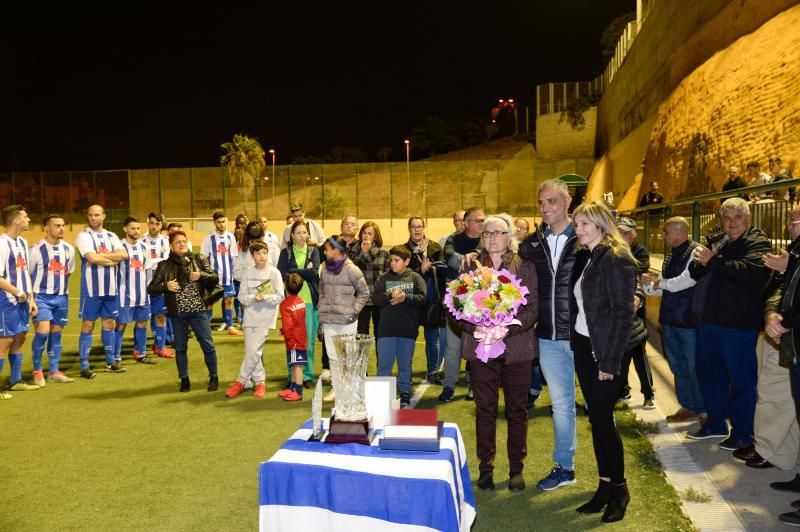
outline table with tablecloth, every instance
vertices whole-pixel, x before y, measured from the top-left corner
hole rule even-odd
[[[420,531],[468,531],[475,519],[476,509],[462,436],[456,423],[444,423],[439,452],[382,451],[378,446],[380,430],[370,446],[355,444],[329,444],[306,441],[312,431],[309,420],[286,441],[276,453],[259,467],[259,526],[262,531],[290,530],[296,532],[303,530],[319,530],[349,532],[373,532],[377,530]]]

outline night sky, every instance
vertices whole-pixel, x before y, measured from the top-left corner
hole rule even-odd
[[[599,42],[602,31],[616,16],[635,10],[635,0],[532,0],[513,2],[331,2],[324,5],[296,2],[292,8],[227,12],[199,17],[193,12],[180,19],[159,13],[128,17],[73,17],[52,13],[28,17],[6,16],[13,74],[4,84],[12,91],[2,127],[0,170],[66,170],[217,165],[221,143],[240,131],[259,138],[265,148],[276,147],[280,165],[302,155],[322,155],[335,146],[358,146],[372,156],[380,146],[395,147],[394,159],[402,158],[404,137],[428,114],[448,118],[486,117],[499,97],[515,97],[524,105],[531,102],[536,84],[551,81],[590,81],[604,68]]]

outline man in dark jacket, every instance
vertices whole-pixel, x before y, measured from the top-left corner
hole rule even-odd
[[[557,178],[542,182],[539,188],[539,208],[544,222],[519,245],[519,254],[522,258],[533,262],[537,270],[539,305],[539,317],[536,327],[536,333],[540,354],[540,366],[548,385],[552,405],[555,440],[553,459],[555,464],[550,473],[537,484],[540,489],[551,490],[575,483],[574,460],[576,445],[575,376],[574,358],[569,339],[570,335],[569,288],[570,276],[575,259],[575,232],[568,215],[571,198],[566,184]]]
[[[720,209],[725,238],[709,247],[698,245],[694,252],[694,261],[690,267],[691,277],[699,282],[694,294],[699,317],[697,325],[697,377],[708,415],[707,422],[698,430],[687,435],[692,439],[725,438],[719,445],[721,449],[732,451],[752,443],[757,381],[756,341],[762,327],[761,298],[769,273],[763,262],[763,255],[771,251],[771,242],[763,232],[752,226],[748,203],[739,197],[726,200]],[[729,436],[726,418],[730,419],[732,429]]]

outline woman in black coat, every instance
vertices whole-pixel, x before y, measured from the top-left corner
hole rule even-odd
[[[622,520],[630,498],[624,474],[624,453],[622,441],[616,427],[613,410],[625,381],[620,376],[621,362],[631,340],[635,313],[634,300],[638,274],[636,264],[628,246],[618,233],[613,217],[606,206],[598,202],[581,204],[574,212],[573,221],[580,248],[576,254],[576,261],[572,271],[570,296],[571,344],[574,353],[576,373],[588,407],[599,477],[598,489],[591,500],[576,510],[582,513],[598,513],[606,508],[601,521],[612,522]]]

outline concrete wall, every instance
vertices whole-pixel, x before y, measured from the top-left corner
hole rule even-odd
[[[597,112],[597,107],[592,107],[584,113],[585,126],[579,130],[573,129],[567,120],[561,120],[561,114],[559,113],[538,116],[536,120],[536,149],[538,154],[545,157],[593,157],[594,148]]]

